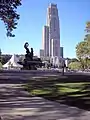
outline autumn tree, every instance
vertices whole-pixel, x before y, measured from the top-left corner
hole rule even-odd
[[[7,36],[9,37],[13,37],[16,35],[12,34],[12,32],[15,28],[16,29],[18,21],[17,23],[17,20],[19,20],[20,16],[17,12],[16,9],[17,11],[17,7],[21,5],[21,0],[0,0],[0,19],[4,22],[7,32]]]

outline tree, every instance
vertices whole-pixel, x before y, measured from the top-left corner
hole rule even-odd
[[[76,47],[76,54],[78,58],[82,58],[88,56],[90,54],[90,50],[88,48],[88,42],[86,41],[82,41],[79,43],[78,44]]]
[[[90,65],[90,22],[87,22],[86,25],[86,30],[85,28],[86,34],[84,40],[77,44],[76,49],[76,54],[81,64],[82,69],[85,69],[89,67]]]
[[[80,69],[81,67],[81,66],[80,62],[71,62],[68,66],[69,68],[73,70]]]
[[[86,34],[84,40],[77,44],[76,49],[76,54],[78,58],[81,63],[82,68],[84,69],[88,67],[89,64],[90,66],[89,62],[90,62],[89,58],[90,60],[90,22],[87,22],[86,25],[86,30],[85,28]]]
[[[90,22],[87,22],[86,25],[86,30],[85,28],[86,34],[83,42],[82,40],[81,42],[77,44],[76,49],[76,54],[78,58],[86,57],[90,56]]]
[[[3,65],[8,62],[8,61],[11,57],[11,55],[4,55],[2,58],[2,63]]]
[[[16,35],[12,34],[13,29],[16,29],[17,24],[17,20],[19,20],[20,16],[19,15],[16,11],[17,7],[21,5],[21,0],[0,0],[0,19],[4,22],[7,32],[7,36],[9,37],[13,37]]]
[[[78,59],[77,58],[74,58],[70,59],[70,62],[78,62]]]
[[[87,21],[86,26],[85,32],[86,31],[88,33],[90,33],[90,21]]]

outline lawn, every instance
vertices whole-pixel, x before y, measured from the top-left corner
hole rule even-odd
[[[0,61],[0,70],[2,67],[2,63]]]
[[[90,83],[89,81],[90,78],[86,78],[88,79],[88,82],[85,77],[82,77],[82,75],[80,80],[77,80],[77,79],[81,77],[75,76],[64,76],[62,77],[58,77],[60,78],[54,77],[40,78],[30,79],[30,82],[29,83],[25,85],[25,89],[28,90],[28,91],[31,95],[40,96],[50,100],[53,100],[61,103],[66,104],[73,106],[75,106],[82,109],[90,110]],[[81,81],[82,78],[82,83]],[[71,80],[72,78],[72,82]],[[76,79],[76,82],[75,80]]]

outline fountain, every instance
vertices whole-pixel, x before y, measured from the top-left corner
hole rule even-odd
[[[25,60],[24,58],[23,62],[17,62],[22,65],[23,65],[23,69],[28,70],[37,70],[37,67],[38,65],[41,66],[43,65],[41,61],[38,61],[34,59],[33,58],[34,55],[33,48],[31,48],[31,53],[28,47],[29,45],[27,41],[24,45],[25,50],[26,48]]]

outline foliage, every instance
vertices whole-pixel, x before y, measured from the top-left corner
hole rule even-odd
[[[81,63],[82,68],[87,68],[88,66],[89,64],[90,66],[90,59],[89,61],[90,55],[90,22],[87,22],[86,27],[85,31],[86,29],[86,34],[84,40],[80,42],[76,45],[76,53],[77,57]]]
[[[78,62],[78,59],[76,58],[72,58],[67,61],[69,61],[68,64],[70,64],[72,62]]]
[[[89,68],[90,68],[90,59],[88,58],[83,58],[85,59],[80,58],[79,60],[81,69],[84,69],[82,70]]]
[[[87,41],[83,41],[79,43],[78,44],[76,47],[76,54],[78,58],[82,58],[88,56],[90,54],[90,50],[88,48],[88,42]]]
[[[68,61],[68,65],[72,62],[78,62],[78,59],[76,58],[66,58]]]
[[[76,45],[76,54],[78,58],[80,58],[85,57],[83,58],[90,56],[90,23],[89,21],[86,25],[86,29],[85,29],[87,32],[85,36],[84,41],[82,41]],[[89,25],[88,26],[88,24],[89,24]]]
[[[78,59],[77,58],[73,58],[69,61],[74,62],[78,62]]]
[[[80,69],[81,67],[81,66],[80,62],[73,62],[69,63],[68,67],[73,70]]]
[[[17,21],[20,17],[19,14],[17,14],[16,10],[18,6],[22,5],[21,4],[21,0],[0,0],[0,19],[4,22],[7,32],[7,36],[12,37],[16,36],[12,34],[13,29],[16,29]]]
[[[11,57],[11,55],[6,55],[2,56],[2,62],[1,60],[2,64],[4,64],[8,62],[8,61]]]

